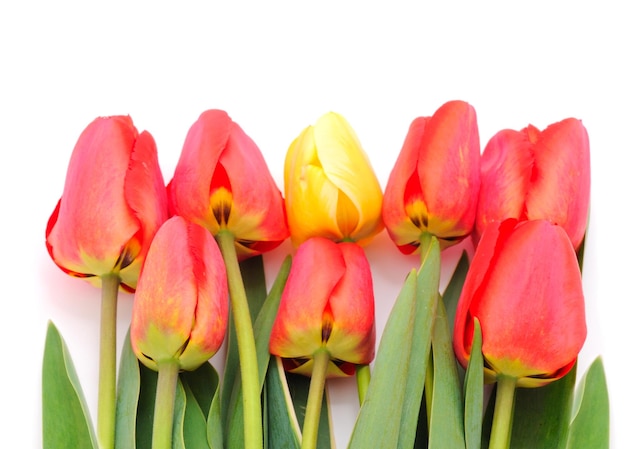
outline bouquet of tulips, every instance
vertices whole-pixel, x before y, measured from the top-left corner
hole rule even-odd
[[[189,129],[172,179],[166,185],[159,166],[155,142],[149,132],[138,132],[129,116],[97,117],[79,137],[70,161],[64,191],[46,227],[46,243],[50,256],[64,272],[92,283],[102,290],[97,426],[92,423],[67,347],[54,323],[49,325],[43,363],[43,448],[194,449],[335,448],[326,381],[330,377],[354,377],[360,406],[348,449],[443,448],[604,448],[609,446],[609,405],[602,361],[599,356],[577,382],[577,359],[586,337],[585,307],[581,276],[590,197],[589,140],[581,120],[568,118],[540,130],[530,125],[521,131],[503,130],[492,137],[481,152],[475,109],[465,101],[449,101],[431,115],[414,119],[383,192],[354,130],[339,113],[327,113],[297,136],[286,152],[283,192],[277,187],[257,145],[223,110],[206,110]],[[373,279],[365,247],[384,228],[399,251],[416,262],[401,285],[377,347]],[[118,360],[116,312],[119,289],[134,293],[132,320]],[[266,283],[263,255],[290,239],[293,249],[270,284]],[[440,292],[442,251],[465,241],[466,247],[449,282]],[[218,373],[210,359],[225,344],[225,366]]]

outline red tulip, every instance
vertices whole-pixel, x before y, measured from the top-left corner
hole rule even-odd
[[[482,331],[485,372],[490,381],[500,375],[516,378],[519,386],[531,387],[545,384],[564,376],[574,364],[586,337],[585,309],[580,270],[574,250],[564,229],[545,220],[519,221],[510,219],[500,223],[493,222],[488,225],[478,245],[459,300],[454,329],[454,348],[459,362],[466,367],[468,361],[473,335],[473,318],[478,318]]]
[[[170,219],[159,230],[150,248],[136,290],[131,325],[131,343],[136,356],[147,366],[156,370],[160,362],[177,360],[182,370],[193,370],[209,359],[220,347],[224,338],[228,320],[228,293],[225,266],[215,238],[205,229],[178,216]]]
[[[391,238],[403,253],[410,254],[418,251],[421,232],[428,232],[439,238],[442,249],[459,242],[469,235],[473,229],[479,184],[480,145],[475,111],[471,105],[462,101],[451,101],[441,106],[432,117],[419,117],[413,121],[398,158],[390,174],[383,198],[383,220]]]
[[[209,110],[204,112],[189,130],[172,180],[168,187],[171,211],[205,227],[214,235],[225,228],[235,236],[239,258],[248,257],[273,249],[289,236],[285,215],[284,200],[272,177],[259,149],[253,141],[223,110]]]
[[[523,220],[544,219],[564,227],[575,248],[580,247],[587,225],[590,194],[590,160],[588,135],[580,120],[569,118],[549,126],[543,132],[531,125],[521,131],[505,130],[499,132],[489,141],[482,156],[481,167],[482,182],[477,209],[476,231],[480,237],[489,222],[512,218]]]
[[[328,350],[331,360],[327,373],[328,377],[348,376],[354,373],[354,364],[368,364],[373,360],[375,343],[374,299],[371,273],[368,261],[362,248],[355,243],[337,243],[321,237],[312,237],[298,247],[281,301],[270,339],[270,352],[283,358],[288,371],[311,375],[313,353],[321,349]]]
[[[116,273],[120,276],[122,287],[129,291],[134,290],[142,263],[153,236],[167,217],[167,200],[163,178],[159,167],[155,142],[148,132],[138,133],[129,115],[94,119],[81,134],[71,156],[62,197],[47,224],[46,235],[47,248],[54,262],[66,273],[92,281],[95,285],[99,285],[101,276]]]

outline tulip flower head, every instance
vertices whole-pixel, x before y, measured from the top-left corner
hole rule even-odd
[[[233,234],[236,242],[238,257],[242,259],[273,249],[288,237],[283,198],[273,179],[258,147],[248,135],[222,110],[209,110],[202,113],[189,130],[173,177],[168,187],[171,212],[182,216],[205,227],[214,235],[223,230],[227,230]]]
[[[517,386],[532,387],[544,385],[565,375],[571,369],[586,338],[585,309],[581,277],[576,255],[564,229],[545,220],[519,221],[510,219],[502,222],[491,222],[486,228],[477,248],[458,302],[453,339],[455,352],[460,363],[467,367],[473,334],[473,319],[477,317],[481,325],[486,378],[491,381],[502,375],[517,378]]]
[[[531,125],[521,131],[505,130],[498,132],[488,143],[482,155],[481,166],[482,183],[477,208],[476,230],[479,237],[490,222],[513,218],[522,220],[545,219],[564,228],[576,249],[581,245],[587,225],[590,196],[590,156],[588,135],[580,120],[570,118],[548,126],[543,132]]]
[[[46,232],[47,249],[54,262],[65,272],[76,277],[84,278],[99,286],[102,275],[119,274],[122,288],[133,292],[144,259],[151,241],[160,225],[167,219],[167,200],[165,186],[158,162],[155,141],[148,132],[138,132],[129,116],[97,117],[81,134],[73,151],[68,168],[63,194],[48,222]]]
[[[228,293],[225,267],[217,244],[211,234],[201,226],[188,222],[179,215],[168,220],[157,233],[151,246],[136,290],[131,325],[131,344],[136,355],[146,367],[156,370],[159,363],[176,359],[183,370],[194,370],[216,353],[223,341],[228,320]]]
[[[283,358],[286,370],[307,375],[311,375],[313,354],[319,350],[329,351],[331,361],[327,373],[327,377],[344,377],[354,374],[355,364],[368,364],[373,360],[375,341],[374,301],[370,267],[364,252],[360,246],[351,242],[336,243],[322,237],[313,237],[305,242],[297,249],[281,301],[270,339],[270,352]]]
[[[478,192],[480,183],[480,145],[475,111],[471,105],[462,101],[451,101],[441,106],[431,117],[419,117],[412,122],[400,153],[391,173],[384,193],[382,215],[388,233],[402,253],[411,254],[419,250],[420,234],[427,232],[439,238],[442,250],[461,241],[473,231]]]
[[[345,119],[337,113],[330,112],[320,117],[315,125],[305,128],[289,147],[284,166],[285,198],[288,222],[293,244],[297,247],[310,237],[324,237],[334,241],[354,241],[365,244],[383,229],[381,217],[382,191],[369,161],[354,131]]]

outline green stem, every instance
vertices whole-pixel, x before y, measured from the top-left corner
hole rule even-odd
[[[171,449],[172,445],[172,435],[174,415],[174,410],[179,369],[179,363],[175,360],[171,360],[158,363],[158,374],[154,413],[152,435],[152,449]]]
[[[362,406],[370,383],[371,375],[370,365],[357,365],[356,370],[356,375],[357,387],[358,391],[359,405]]]
[[[500,376],[497,381],[496,400],[492,427],[489,446],[489,449],[506,449],[509,447],[515,394],[516,383],[517,379],[509,376]]]
[[[319,424],[327,370],[330,357],[329,353],[324,347],[313,354],[313,367],[303,426],[302,449],[316,449]]]
[[[243,400],[244,440],[246,449],[262,449],[263,443],[262,421],[259,376],[255,342],[252,323],[244,285],[236,252],[234,235],[230,231],[224,230],[219,232],[216,236],[226,267],[231,307],[239,351]]]
[[[117,302],[120,279],[116,273],[102,276],[101,312],[100,321],[99,375],[97,431],[100,449],[113,449],[115,438],[116,387],[116,332]]]

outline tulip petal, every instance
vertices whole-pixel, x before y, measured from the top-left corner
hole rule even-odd
[[[177,359],[182,369],[193,370],[210,358],[219,348],[224,337],[228,315],[226,273],[221,254],[214,239],[207,230],[176,215],[164,223],[155,236],[147,256],[136,292],[131,324],[131,340],[134,352],[143,363],[153,368],[160,362]]]
[[[190,254],[193,262],[193,274],[198,287],[197,305],[195,310],[193,326],[188,343],[179,360],[182,368],[188,370],[194,369],[214,354],[221,346],[226,330],[228,319],[228,292],[226,272],[220,251],[214,238],[203,228],[197,225],[190,224],[188,229]]]
[[[333,320],[333,326],[326,346],[333,359],[338,359],[356,364],[368,364],[373,360],[375,345],[374,303],[372,279],[369,263],[362,248],[354,243],[342,243],[338,245],[346,265],[345,273],[329,298],[329,307],[332,312]]]
[[[231,119],[224,111],[216,110],[208,110],[201,114],[197,121],[191,126],[188,132],[172,179],[168,186],[169,201],[173,213],[181,215],[204,226],[213,234],[219,232],[220,226],[210,209],[211,181],[219,159],[227,144],[233,124]]]
[[[567,235],[563,229],[544,220],[523,221],[507,220],[501,223],[493,222],[488,225],[479,244],[460,298],[455,322],[454,345],[457,357],[462,364],[466,364],[473,331],[471,320],[475,317],[480,320],[483,336],[483,352],[487,368],[495,374],[499,373],[517,378],[526,386],[544,383],[564,375],[577,357],[586,337],[585,311],[581,278],[575,253]]]
[[[102,276],[124,267],[137,256],[141,248],[135,238],[141,230],[139,221],[122,195],[132,149],[137,137],[137,131],[128,116],[115,116],[95,119],[81,134],[70,159],[62,198],[48,225],[47,243],[54,261],[66,271],[85,275]]]
[[[354,240],[359,240],[366,236],[380,232],[383,226],[380,216],[380,210],[382,203],[382,191],[369,160],[351,126],[341,115],[332,112],[324,115],[318,120],[314,128],[314,136],[319,162],[328,180],[340,191],[347,196],[358,213],[352,220],[356,225],[350,236]]]
[[[525,201],[530,182],[530,177],[533,164],[533,155],[531,149],[531,143],[526,133],[509,130],[502,130],[492,137],[487,144],[481,159],[481,185],[478,202],[476,224],[478,234],[482,234],[487,224],[492,221],[501,221],[507,218],[526,219]]]
[[[548,126],[539,136],[534,148],[535,163],[533,173],[533,178],[526,201],[529,219],[543,218],[560,225],[566,230],[575,248],[579,246],[584,236],[587,225],[590,190],[590,157],[588,136],[585,128],[580,120],[570,118]]]
[[[283,294],[270,339],[270,352],[284,358],[308,358],[323,345],[322,336],[323,319],[329,297],[346,271],[346,266],[338,246],[330,240],[322,238],[313,238],[308,240],[299,247],[294,257],[292,267]]]

